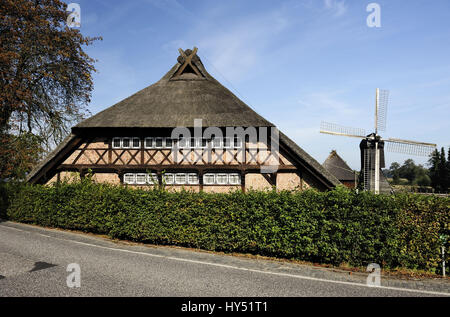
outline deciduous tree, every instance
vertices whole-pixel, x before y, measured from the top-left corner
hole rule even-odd
[[[84,37],[78,29],[70,28],[65,24],[68,16],[67,4],[59,0],[0,0],[0,133],[8,142],[2,142],[6,147],[0,149],[0,156],[9,157],[6,152],[11,150],[11,146],[19,144],[15,142],[9,142],[13,139],[12,135],[20,136],[26,131],[29,138],[31,133],[43,142],[47,150],[61,141],[69,131],[70,127],[88,112],[87,108],[93,88],[92,74],[95,70],[94,65],[95,61],[83,51],[83,47],[91,44],[99,38]],[[8,164],[3,160],[0,164]],[[0,170],[8,170],[1,166]]]
[[[66,24],[68,14],[65,10],[68,5],[59,0],[1,0],[0,8],[0,131],[4,132],[11,128],[37,134],[53,141],[58,142],[63,138],[71,124],[81,118],[87,109],[93,87],[92,74],[95,70],[94,65],[95,60],[89,57],[83,50],[83,46],[92,44],[97,38],[84,37],[78,29],[69,28]]]

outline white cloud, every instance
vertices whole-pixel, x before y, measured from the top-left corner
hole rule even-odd
[[[334,12],[334,16],[338,17],[341,16],[347,12],[347,5],[346,5],[344,0],[341,1],[337,0],[324,0],[325,6],[326,9]]]
[[[306,95],[297,101],[302,107],[302,111],[306,111],[322,116],[325,121],[330,119],[326,118],[336,119],[352,117],[360,114],[360,109],[358,109],[353,105],[347,102],[343,96],[347,91],[340,90],[336,91],[324,91],[314,92]]]
[[[220,76],[225,77],[227,80],[235,82],[243,80],[258,64],[263,62],[264,56],[272,49],[271,45],[282,31],[286,29],[289,24],[287,17],[281,11],[283,10],[267,12],[250,17],[246,16],[245,18],[234,21],[230,21],[226,28],[218,24],[216,20],[222,18],[227,14],[215,8],[214,15],[202,14],[206,18],[198,19],[199,22],[192,26],[186,34],[182,34],[183,38],[179,38],[163,45],[163,50],[173,49],[175,45],[185,48],[196,46],[199,48],[199,55],[205,63],[209,71],[213,73],[218,71]]]

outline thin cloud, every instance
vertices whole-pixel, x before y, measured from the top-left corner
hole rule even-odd
[[[336,18],[337,17],[344,15],[347,11],[347,6],[345,3],[345,1],[331,0],[324,0],[325,8],[334,12],[333,14]]]
[[[172,49],[174,45],[187,44],[195,45],[200,48],[199,55],[206,63],[213,67],[212,72],[216,70],[228,80],[233,81],[240,81],[247,77],[258,64],[263,61],[264,57],[271,49],[271,44],[276,40],[277,36],[287,28],[289,24],[288,19],[280,12],[270,12],[254,16],[251,18],[247,17],[235,22],[227,29],[217,25],[215,19],[203,19],[188,32],[183,39],[179,38],[163,45],[163,50]]]

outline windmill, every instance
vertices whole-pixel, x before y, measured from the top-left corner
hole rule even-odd
[[[436,147],[436,144],[391,138],[384,139],[377,132],[386,130],[386,120],[389,91],[376,88],[375,116],[375,131],[367,136],[364,129],[346,127],[331,123],[326,122],[322,122],[320,132],[333,135],[361,138],[360,148],[361,154],[361,170],[363,174],[363,186],[364,190],[374,191],[376,194],[380,193],[380,169],[385,167],[384,152],[385,143],[388,151],[414,155],[428,156]],[[382,180],[387,184],[382,174]]]

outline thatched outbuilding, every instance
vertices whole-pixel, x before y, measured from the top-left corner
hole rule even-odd
[[[349,188],[356,188],[358,175],[357,175],[356,171],[352,170],[344,160],[337,154],[336,150],[332,150],[327,158],[322,165],[327,170],[340,181],[344,185]]]

